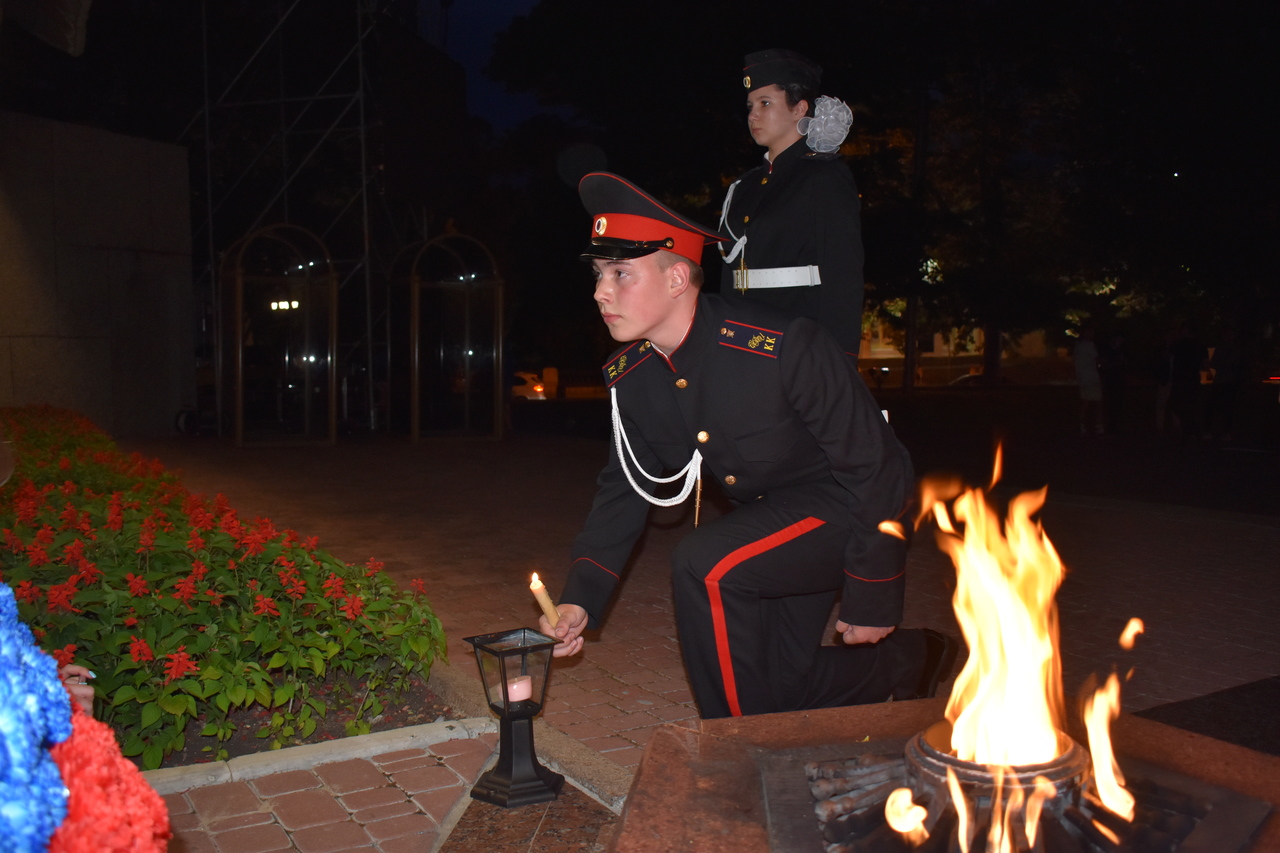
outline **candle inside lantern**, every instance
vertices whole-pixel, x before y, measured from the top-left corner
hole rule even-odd
[[[528,700],[532,698],[532,677],[529,675],[523,675],[510,679],[507,683],[507,699],[511,703]]]
[[[539,578],[538,574],[534,571],[530,585],[530,589],[533,593],[552,628],[557,627],[560,616],[557,609],[551,600],[544,585]]]

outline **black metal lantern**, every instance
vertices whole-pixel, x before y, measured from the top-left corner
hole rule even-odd
[[[466,638],[473,645],[480,670],[488,703],[500,720],[500,752],[496,766],[481,777],[471,791],[471,797],[505,807],[533,804],[556,799],[565,778],[537,762],[534,746],[532,720],[543,708],[553,648],[559,641],[532,629],[520,628],[512,630]]]

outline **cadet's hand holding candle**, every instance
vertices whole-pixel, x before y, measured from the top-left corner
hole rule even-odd
[[[530,588],[552,628],[556,627],[559,623],[560,615],[550,598],[543,584],[535,571],[532,576]]]

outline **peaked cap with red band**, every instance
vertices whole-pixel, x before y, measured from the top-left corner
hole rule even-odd
[[[673,211],[627,180],[611,173],[593,172],[584,176],[579,185],[579,194],[587,211],[592,217],[591,245],[580,257],[586,262],[597,258],[618,260],[642,257],[664,249],[700,264],[703,247],[708,244],[732,240],[731,236],[698,224]]]

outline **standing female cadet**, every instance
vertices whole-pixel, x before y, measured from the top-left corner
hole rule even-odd
[[[789,50],[768,50],[747,55],[742,84],[747,92],[749,130],[755,142],[766,149],[763,163],[747,172],[728,189],[720,227],[736,239],[732,244],[721,244],[725,264],[720,293],[731,298],[736,294],[768,302],[792,314],[817,320],[831,332],[845,352],[856,359],[860,343],[863,293],[863,250],[860,233],[860,205],[855,179],[837,152],[853,119],[848,106],[833,98],[816,96],[822,69],[806,57]]]

